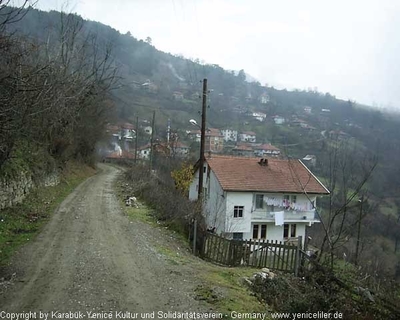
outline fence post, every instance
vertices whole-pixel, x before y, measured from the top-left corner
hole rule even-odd
[[[296,252],[295,267],[294,273],[297,278],[298,275],[299,268],[300,264],[300,250],[302,246],[302,236],[299,236],[298,239],[298,243],[296,248]]]
[[[197,233],[197,219],[194,219],[193,234],[193,253],[196,257],[197,253],[196,255],[196,249]]]

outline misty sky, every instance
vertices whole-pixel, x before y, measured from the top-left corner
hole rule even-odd
[[[47,10],[51,9],[75,12],[85,18],[98,21],[111,26],[123,33],[130,31],[135,38],[144,39],[149,35],[157,49],[202,60],[208,63],[218,64],[226,69],[244,70],[263,84],[267,83],[279,88],[300,89],[317,87],[320,92],[330,92],[338,97],[372,105],[400,107],[400,93],[398,81],[400,74],[398,59],[400,52],[400,38],[397,32],[400,25],[400,1],[394,0],[176,0],[74,0],[65,5],[65,1],[51,0],[39,0],[37,7]]]

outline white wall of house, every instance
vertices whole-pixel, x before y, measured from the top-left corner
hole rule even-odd
[[[252,143],[256,142],[256,135],[247,134],[243,133],[239,134],[239,140],[243,142],[252,142]]]
[[[267,115],[265,113],[259,112],[253,112],[252,115],[254,118],[261,122],[265,120]]]
[[[143,149],[138,152],[138,157],[141,159],[147,159],[145,160],[149,159],[151,150],[149,149]]]
[[[231,141],[235,142],[237,141],[237,137],[238,133],[236,130],[228,129],[224,129],[220,131],[222,133],[224,137],[224,141],[227,141],[225,142]]]
[[[256,209],[255,200],[255,193],[249,192],[226,192],[226,216],[225,229],[222,225],[216,226],[216,232],[232,239],[233,233],[243,233],[243,239],[253,239],[253,225],[258,224],[260,229],[262,224],[267,224],[267,232],[266,239],[276,241],[284,241],[290,239],[290,234],[286,239],[284,236],[284,226],[279,226],[275,225],[275,219],[274,214],[270,211],[285,211],[284,223],[291,225],[296,224],[296,237],[302,236],[304,243],[306,226],[315,222],[315,215],[310,202],[305,195],[297,194],[286,194],[290,197],[295,196],[298,210],[287,210],[283,207],[275,206],[273,209],[265,203],[265,207]],[[284,194],[264,194],[264,196],[274,199],[278,202],[283,202]],[[237,206],[243,206],[243,217],[234,217],[234,211]],[[311,201],[315,201],[317,197],[311,196]],[[299,210],[308,210],[306,213]],[[259,237],[262,235],[259,230]]]
[[[248,192],[227,192],[226,199],[226,219],[225,230],[222,232],[229,233],[234,233],[247,232],[250,230],[251,222],[252,197],[252,193]],[[234,217],[234,213],[235,207],[243,207],[243,217]]]
[[[277,226],[273,223],[257,222],[253,222],[251,225],[251,231],[243,234],[243,239],[253,239],[253,229],[255,224],[259,225],[259,239],[261,232],[261,225],[266,224],[267,226],[266,239],[272,241],[283,242],[291,238],[284,238],[284,226]],[[306,228],[308,224],[303,222],[297,222],[293,223],[287,222],[291,225],[290,229],[294,223],[296,226],[296,237],[302,236],[302,240],[304,245]]]
[[[284,123],[285,123],[285,119],[281,117],[275,117],[274,120],[275,124],[280,125]]]
[[[243,192],[227,192],[223,190],[218,180],[213,171],[208,172],[207,164],[204,173],[204,193],[205,201],[204,212],[208,228],[216,227],[216,233],[221,234],[229,238],[233,238],[233,233],[243,233],[243,239],[253,239],[253,228],[255,224],[259,224],[259,231],[263,224],[267,225],[266,239],[276,241],[284,241],[290,239],[290,232],[288,238],[284,238],[284,225],[279,226],[275,225],[275,217],[273,212],[284,211],[284,223],[291,225],[296,224],[296,237],[302,236],[304,245],[306,228],[316,222],[314,212],[310,201],[316,202],[316,196],[309,195],[310,200],[306,196],[301,194],[265,193]],[[189,198],[193,200],[197,199],[198,169],[189,189]],[[275,201],[276,205],[272,207],[264,201],[263,208],[256,208],[256,194],[263,195],[265,200],[271,201]],[[291,210],[277,204],[282,203],[286,196],[289,196],[290,203],[295,199],[295,208]],[[236,206],[236,213],[241,212],[241,217],[234,217]],[[261,236],[260,230],[258,237]]]
[[[213,171],[208,172],[208,168],[205,164],[204,169],[203,185],[204,189],[203,188],[205,202],[204,209],[204,213],[206,220],[207,228],[213,228],[215,227],[218,234],[223,233],[225,229],[226,218],[226,194],[223,190],[218,180]],[[189,200],[196,200],[198,197],[198,191],[199,171],[197,170],[194,176],[194,178],[189,188]]]
[[[226,205],[227,201],[226,194],[223,190],[218,180],[213,171],[207,172],[206,170],[205,175],[205,198],[206,196],[205,213],[207,227],[211,228],[215,227],[217,231],[221,231],[225,229],[225,222]]]
[[[199,174],[198,170],[197,170],[194,175],[193,180],[189,187],[189,199],[193,201],[198,199],[198,192],[197,185],[198,187]]]

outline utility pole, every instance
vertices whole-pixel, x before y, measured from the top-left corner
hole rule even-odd
[[[138,123],[139,125],[139,119],[137,115],[136,120],[136,127],[135,144],[135,152],[134,161],[136,165],[137,161],[137,157],[138,141],[138,136],[139,128]]]
[[[358,222],[357,239],[356,246],[355,261],[355,265],[358,265],[359,254],[359,250],[361,231],[361,225],[363,209],[364,196],[363,194],[360,200],[361,201],[360,205],[360,209]]]
[[[149,166],[150,170],[150,175],[152,170],[153,155],[154,149],[153,151],[154,140],[155,122],[155,111],[153,111],[152,125],[151,140],[150,144],[151,144],[150,158],[150,162]]]
[[[198,196],[198,200],[200,204],[200,210],[202,214],[203,208],[203,202],[202,195],[203,189],[204,167],[204,163],[205,141],[206,121],[207,99],[207,79],[203,79],[203,87],[202,108],[201,131],[200,155],[199,162],[199,173]],[[193,247],[193,254],[196,255],[196,251],[197,229],[197,220],[195,216],[194,221]]]
[[[204,165],[205,141],[206,121],[207,99],[207,79],[203,79],[203,87],[202,108],[201,130],[200,156],[199,161],[199,182],[198,195],[198,199],[199,201],[203,200],[201,198],[203,189]]]

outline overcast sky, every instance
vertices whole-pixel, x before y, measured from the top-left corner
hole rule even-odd
[[[83,17],[109,25],[123,33],[130,31],[135,38],[144,39],[149,35],[157,49],[202,60],[208,63],[218,64],[226,69],[244,70],[261,82],[280,88],[285,87],[289,89],[315,87],[322,92],[328,92],[344,99],[353,99],[362,103],[396,107],[400,108],[400,92],[399,88],[400,68],[398,60],[400,55],[400,38],[398,32],[400,25],[400,1],[394,0],[73,0],[65,7],[65,1],[53,0],[39,0],[37,7],[45,10],[52,9],[59,10],[63,8],[79,14]]]

